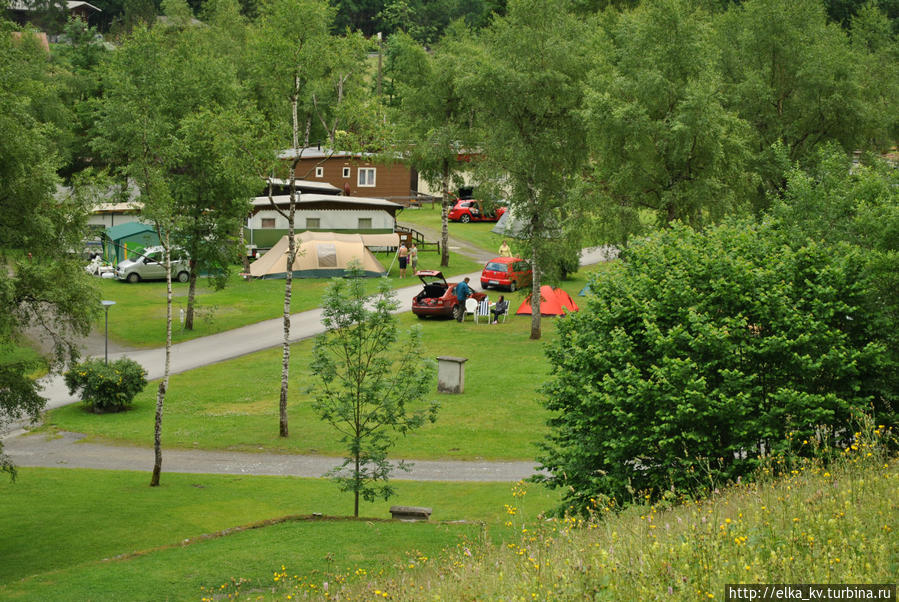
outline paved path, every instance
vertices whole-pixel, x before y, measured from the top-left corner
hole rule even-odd
[[[14,432],[3,438],[4,450],[16,466],[29,466],[121,470],[152,470],[154,463],[154,451],[148,448],[112,446],[82,442],[86,435],[75,433],[65,433],[50,437],[40,434],[22,436],[22,432]],[[231,474],[320,477],[342,463],[342,459],[333,457],[263,453],[249,453],[163,449],[163,468],[164,472],[215,474]],[[415,461],[410,472],[397,471],[392,474],[391,479],[425,481],[488,481],[509,482],[527,478],[535,473],[535,462]]]
[[[58,467],[150,470],[153,465],[153,453],[150,449],[78,443],[80,435],[68,434],[58,439],[35,435],[23,437],[24,430],[16,429],[3,436],[4,450],[18,466],[54,466]],[[163,450],[164,470],[172,472],[236,474],[285,475],[319,477],[339,463],[336,458],[272,454],[248,454],[221,452]],[[173,345],[170,373],[178,373],[281,345],[283,337],[282,319],[278,318]],[[397,474],[395,478],[459,481],[477,480],[512,481],[534,474],[534,462],[506,462],[416,461],[412,473]],[[110,359],[126,356],[140,363],[148,372],[148,380],[161,378],[164,372],[165,348],[145,350],[116,350],[111,347]],[[291,315],[290,341],[294,342],[323,333],[320,308]],[[48,400],[47,410],[78,401],[67,391],[61,375],[42,378],[43,394]],[[419,284],[396,290],[400,306],[397,313],[411,310],[411,299],[422,288]],[[582,266],[597,263],[609,259],[608,248],[592,248],[582,252]],[[477,283],[481,272],[466,274]],[[89,349],[97,346],[97,337],[87,343]]]

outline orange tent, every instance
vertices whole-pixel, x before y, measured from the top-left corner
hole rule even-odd
[[[553,289],[549,286],[544,285],[540,289],[541,296],[540,307],[540,315],[545,316],[563,315],[566,311],[570,312],[579,310],[578,306],[572,299],[568,293],[561,289]],[[516,315],[532,315],[531,298],[530,294],[517,310]]]

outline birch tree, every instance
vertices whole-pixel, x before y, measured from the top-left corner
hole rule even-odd
[[[277,140],[289,141],[292,150],[283,155],[286,163],[278,170],[290,180],[288,209],[284,211],[274,203],[270,186],[269,193],[270,206],[286,220],[288,225],[288,245],[282,317],[283,330],[281,375],[279,401],[279,435],[286,438],[289,434],[287,408],[289,381],[291,306],[293,267],[297,253],[294,237],[297,194],[297,168],[313,136],[327,140],[332,153],[341,124],[342,110],[352,79],[359,77],[364,57],[362,40],[359,36],[333,37],[329,34],[335,11],[325,2],[318,0],[271,0],[262,5],[257,29],[253,32],[252,44],[255,67],[252,77],[256,97],[275,133]]]
[[[199,33],[186,27],[190,14],[186,4],[177,0],[167,0],[166,9],[176,26],[169,28],[139,29],[115,52],[104,66],[105,94],[100,106],[95,147],[119,172],[137,182],[144,205],[143,216],[155,225],[164,253],[166,268],[166,337],[164,374],[158,386],[154,430],[155,459],[151,487],[159,484],[162,463],[161,442],[163,409],[169,384],[172,344],[172,293],[171,270],[172,252],[189,216],[188,207],[199,206],[206,210],[210,194],[238,198],[255,175],[252,163],[245,163],[251,120],[233,100],[237,88],[222,80],[226,58],[203,52],[204,46],[195,36]]]

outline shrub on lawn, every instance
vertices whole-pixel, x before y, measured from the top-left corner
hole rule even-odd
[[[108,364],[98,359],[92,359],[78,364],[65,374],[65,382],[71,395],[80,390],[81,399],[94,413],[107,413],[124,411],[131,404],[134,398],[147,385],[146,372],[136,361],[126,358],[122,358]]]

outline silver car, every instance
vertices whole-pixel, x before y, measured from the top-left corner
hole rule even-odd
[[[115,272],[116,278],[133,283],[143,280],[164,280],[166,276],[164,249],[160,247],[148,247],[140,254],[131,259],[124,260],[117,265]],[[173,278],[180,282],[187,282],[189,278],[189,261],[181,250],[172,250],[172,272]]]

